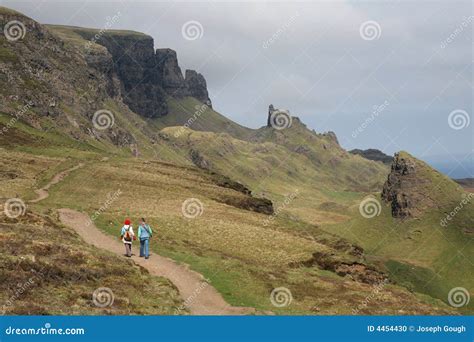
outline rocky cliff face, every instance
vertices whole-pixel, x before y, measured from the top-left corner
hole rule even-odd
[[[200,74],[193,70],[186,70],[185,75],[185,84],[190,96],[194,97],[205,104],[212,108],[212,104],[208,93],[206,80],[202,74]]]
[[[400,152],[395,155],[391,168],[391,171],[383,187],[382,195],[382,199],[390,204],[392,209],[392,216],[399,218],[419,217],[431,210],[437,212],[444,211],[449,212],[463,200],[465,194],[461,187],[448,177],[433,169],[429,165],[405,152]]]
[[[166,101],[167,96],[179,98],[191,96],[206,104],[211,105],[208,94],[206,81],[202,75],[193,70],[186,70],[186,77],[184,77],[178,63],[177,54],[173,49],[161,48],[155,51],[153,39],[146,35],[132,32],[128,34],[111,32],[106,32],[98,39],[94,39],[94,31],[87,31],[78,29],[75,31],[85,39],[92,40],[106,48],[112,57],[113,63],[112,67],[122,84],[122,91],[123,101],[135,112],[145,117],[152,118],[168,115],[168,107]]]
[[[420,198],[415,198],[415,194],[412,193],[411,189],[416,186],[417,181],[415,164],[407,158],[403,158],[400,154],[396,154],[391,167],[391,171],[386,182],[385,182],[382,193],[382,199],[391,204],[392,212],[392,216],[400,218],[410,217],[413,216],[413,211],[414,205]]]
[[[22,25],[17,26],[17,32],[24,34],[15,40],[0,38],[0,112],[11,115],[11,131],[15,130],[15,121],[20,120],[39,130],[50,128],[53,122],[56,129],[76,139],[86,139],[107,140],[118,146],[134,144],[134,137],[117,123],[106,130],[97,129],[93,124],[94,112],[105,108],[103,103],[119,93],[113,71],[112,57],[105,51],[95,50],[85,59],[83,55],[41,24],[19,13],[0,7],[0,27],[3,31],[8,23],[20,22]]]

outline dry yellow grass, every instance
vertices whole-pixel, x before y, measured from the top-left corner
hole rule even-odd
[[[340,253],[328,246],[295,231],[279,218],[268,222],[268,216],[227,205],[217,201],[224,196],[234,196],[239,195],[236,191],[216,185],[211,175],[200,170],[140,159],[118,159],[113,157],[105,161],[96,158],[85,161],[85,166],[70,173],[64,181],[52,187],[48,198],[37,204],[29,204],[29,210],[50,213],[51,209],[67,207],[83,211],[92,216],[99,227],[110,234],[117,235],[123,219],[128,216],[135,222],[142,216],[146,217],[156,232],[152,242],[153,250],[190,264],[192,268],[211,278],[213,286],[222,293],[231,304],[256,307],[261,310],[271,310],[277,313],[294,314],[349,314],[374,290],[371,285],[359,283],[313,267],[295,267],[299,261],[308,260],[315,251]],[[404,313],[448,313],[441,303],[429,304],[399,287],[387,286],[383,301],[383,307],[374,302],[366,309],[366,313],[398,313],[398,307],[404,307]],[[59,170],[69,168],[72,161],[40,157],[8,151],[11,168],[18,168],[30,158],[39,160],[32,165],[41,165],[21,175],[18,185],[6,183],[7,192],[15,187],[25,199],[33,196],[31,186],[34,182],[35,175],[46,175],[53,168]],[[289,288],[293,296],[293,302],[289,307],[275,308],[269,300],[272,289],[283,286]],[[203,214],[193,219],[183,217],[182,204],[187,198],[198,198],[203,204]],[[294,208],[299,208],[301,199],[296,198]],[[353,200],[351,195],[343,201],[348,204]],[[292,214],[287,209],[281,215]],[[324,219],[323,210],[317,213]]]
[[[41,205],[73,207],[91,213],[99,209],[110,195],[119,190],[123,193],[110,205],[105,215],[110,221],[119,221],[128,215],[135,220],[142,216],[147,218],[152,225],[156,227],[158,239],[179,245],[189,243],[199,248],[208,249],[249,262],[255,262],[265,265],[285,265],[289,263],[309,259],[313,251],[328,249],[324,245],[290,234],[265,227],[266,215],[243,210],[218,202],[214,199],[219,195],[236,193],[232,190],[223,188],[208,182],[196,171],[185,168],[177,168],[161,164],[140,162],[134,163],[108,161],[88,165],[70,175],[68,181],[58,185],[56,191]],[[203,203],[203,214],[193,219],[184,217],[182,211],[183,200],[196,197]]]
[[[64,162],[64,159],[60,158],[55,158],[40,156],[34,156],[29,154],[18,152],[13,153],[2,148],[0,148],[0,158],[2,161],[2,167],[0,175],[0,197],[7,198],[17,197],[21,194],[24,194],[33,196],[33,192],[31,194],[26,190],[30,189],[34,189],[41,179],[46,176],[48,170],[56,168]]]

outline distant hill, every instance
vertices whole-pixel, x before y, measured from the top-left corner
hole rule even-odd
[[[473,192],[474,192],[474,178],[465,178],[461,179],[454,179],[454,181],[460,185],[468,191]]]
[[[394,158],[388,155],[387,155],[381,151],[376,149],[370,149],[364,150],[358,149],[354,149],[349,151],[349,153],[362,156],[363,157],[367,159],[375,161],[379,161],[387,165],[391,164]]]

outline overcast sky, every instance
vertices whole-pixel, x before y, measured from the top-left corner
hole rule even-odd
[[[108,20],[120,12],[119,20],[114,21],[113,28],[135,30],[151,35],[155,40],[155,47],[168,47],[176,50],[182,70],[193,69],[205,75],[214,109],[243,125],[256,128],[265,124],[268,105],[286,109],[318,132],[334,130],[344,148],[377,148],[391,154],[399,150],[406,150],[423,159],[431,161],[440,159],[448,163],[446,172],[458,177],[472,175],[474,138],[473,96],[473,11],[471,1],[399,1],[359,2],[351,1],[329,2],[325,1],[264,3],[185,2],[91,1],[0,1],[40,22],[101,28],[106,27]]]

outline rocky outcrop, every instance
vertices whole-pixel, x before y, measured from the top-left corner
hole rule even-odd
[[[192,96],[211,107],[211,103],[208,94],[206,81],[202,75],[192,70],[187,70],[185,79],[179,66],[176,52],[172,49],[162,48],[154,50],[154,40],[149,36],[137,32],[122,33],[106,32],[97,39],[93,39],[96,35],[94,31],[71,28],[85,39],[92,40],[105,47],[112,57],[112,64],[110,70],[93,56],[93,50],[89,51],[88,64],[110,74],[112,69],[122,84],[122,92],[123,101],[135,112],[144,117],[153,118],[168,115],[168,108],[166,100],[168,96],[178,98]]]
[[[160,49],[157,49],[155,54],[156,66],[155,70],[156,76],[155,82],[161,85],[161,86],[166,93],[174,97],[181,97],[189,95],[186,87],[181,69],[178,64],[176,51],[168,48],[164,48]]]
[[[271,127],[271,118],[272,114],[275,110],[274,106],[271,103],[269,106],[268,112],[267,123],[267,127]]]
[[[210,180],[218,186],[229,189],[235,190],[237,193],[230,195],[225,192],[213,199],[218,202],[233,206],[242,209],[270,215],[274,214],[274,210],[272,201],[266,198],[260,197],[254,197],[254,196],[249,188],[239,182],[233,180],[226,176],[219,173],[207,170],[210,177]]]
[[[296,118],[292,118],[290,112],[287,110],[273,108],[275,107],[271,103],[269,106],[267,120],[267,127],[272,128],[279,128],[281,129],[290,127],[293,119],[295,119],[300,120]]]
[[[231,179],[227,177],[214,172],[211,172],[214,178],[215,183],[219,186],[226,188],[232,189],[241,193],[245,195],[251,195],[251,190],[242,184]]]
[[[316,266],[324,270],[332,271],[340,276],[347,277],[355,281],[371,284],[378,284],[383,282],[387,282],[388,278],[387,275],[372,267],[363,263],[354,261],[353,262],[340,260],[336,253],[326,252],[315,252],[309,260],[304,263],[307,267]]]
[[[213,199],[217,201],[229,205],[242,209],[256,212],[268,215],[274,214],[273,204],[271,200],[264,198],[260,198],[248,196],[223,196],[219,197]]]
[[[463,200],[465,193],[461,187],[448,177],[435,170],[424,162],[403,151],[396,154],[391,167],[391,171],[383,187],[381,198],[386,202],[390,204],[393,217],[400,218],[420,217],[428,211],[434,211],[438,212],[442,211],[449,212]]]
[[[349,153],[362,156],[364,158],[375,161],[379,161],[387,165],[391,165],[392,162],[394,158],[388,155],[377,149],[368,149],[364,150],[358,149],[354,149],[350,151],[349,152]]]
[[[322,136],[325,137],[329,138],[332,142],[339,146],[339,142],[335,133],[336,132],[330,131],[323,133]]]
[[[190,158],[194,165],[202,169],[209,170],[211,167],[211,163],[202,156],[197,150],[191,149],[190,152]]]
[[[383,187],[382,196],[383,200],[391,204],[392,216],[399,218],[404,218],[413,216],[413,211],[414,203],[416,200],[411,190],[415,187],[420,180],[416,177],[416,172],[415,163],[397,153],[395,156],[391,167],[391,171]]]
[[[193,70],[186,70],[185,75],[185,83],[188,94],[193,97],[212,108],[212,104],[208,94],[207,85],[206,81],[203,75]]]

